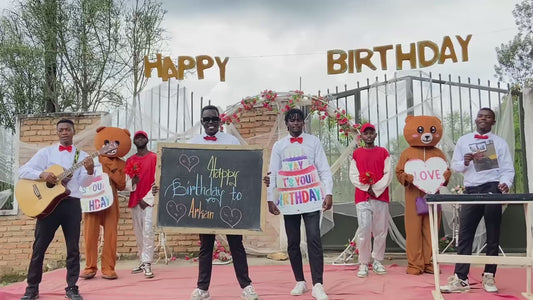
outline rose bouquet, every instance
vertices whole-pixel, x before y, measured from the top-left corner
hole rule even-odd
[[[359,179],[362,184],[369,184],[371,185],[375,183],[375,177],[374,173],[368,171],[362,174],[360,174]]]
[[[138,176],[141,172],[140,168],[137,162],[134,163],[130,161],[128,164],[126,164],[124,172],[131,178],[135,177],[133,176]]]

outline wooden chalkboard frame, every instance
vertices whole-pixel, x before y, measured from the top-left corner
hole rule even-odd
[[[161,188],[161,178],[162,168],[166,167],[161,165],[163,152],[164,148],[181,149],[190,149],[226,151],[233,151],[237,150],[244,151],[261,151],[262,155],[262,164],[261,177],[257,179],[257,188],[260,188],[261,194],[259,216],[260,214],[259,230],[255,229],[239,229],[215,227],[214,228],[196,227],[168,226],[159,226],[158,222],[160,206],[160,197],[161,191],[155,196],[153,217],[155,226],[167,232],[182,233],[225,234],[260,235],[264,234],[266,221],[266,188],[262,181],[262,177],[267,171],[268,166],[267,156],[264,147],[256,145],[217,145],[195,144],[173,143],[159,143],[157,153],[156,185]]]

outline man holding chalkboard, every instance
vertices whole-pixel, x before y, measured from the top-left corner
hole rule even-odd
[[[239,140],[233,136],[225,133],[219,132],[220,120],[218,108],[215,106],[209,105],[202,108],[201,115],[201,123],[204,128],[205,134],[196,136],[191,139],[189,143],[200,144],[209,144],[236,145],[240,144]],[[200,300],[211,299],[208,291],[210,283],[212,270],[212,260],[215,238],[215,234],[200,234],[199,272],[198,276],[197,287],[193,292],[190,300]],[[227,235],[228,242],[233,259],[234,270],[240,286],[243,290],[241,296],[242,299],[255,300],[259,299],[251,283],[248,272],[248,266],[246,253],[242,241],[242,235]]]
[[[301,219],[303,218],[305,225],[310,266],[313,286],[311,295],[318,300],[327,300],[328,297],[323,288],[323,252],[320,231],[320,226],[322,211],[329,210],[332,206],[332,198],[333,180],[328,161],[320,141],[317,137],[303,132],[304,120],[304,112],[299,109],[292,109],[285,113],[285,123],[289,131],[289,135],[276,142],[273,147],[270,160],[269,175],[264,177],[264,182],[269,188],[267,194],[268,205],[270,213],[277,215],[283,213],[288,244],[288,253],[294,276],[297,282],[290,295],[301,295],[308,290],[303,271],[302,256],[300,249],[301,238],[300,233]],[[274,190],[278,192],[278,198],[274,199]]]

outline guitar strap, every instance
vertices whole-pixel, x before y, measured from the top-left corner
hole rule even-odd
[[[74,159],[73,166],[78,162],[80,151],[77,147],[76,149]],[[71,174],[67,177],[72,178],[73,174],[73,173]]]
[[[77,162],[79,158],[79,154],[80,152],[78,148],[76,148],[74,159],[73,165],[75,165]]]

